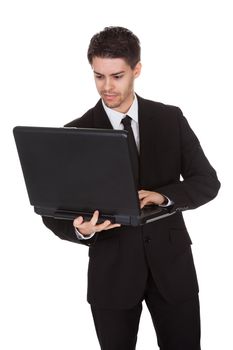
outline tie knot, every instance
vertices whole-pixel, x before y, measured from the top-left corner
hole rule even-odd
[[[132,118],[130,116],[126,115],[122,120],[123,121],[121,121],[125,129],[126,128],[127,130],[127,127],[131,127],[131,122]]]

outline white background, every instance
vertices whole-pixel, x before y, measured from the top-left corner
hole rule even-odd
[[[83,2],[68,0],[20,0],[2,0],[0,9],[1,61],[0,65],[1,167],[1,220],[0,267],[1,271],[0,306],[1,329],[0,347],[5,350],[22,349],[26,350],[57,349],[99,349],[89,307],[86,301],[86,290],[87,248],[60,240],[45,228],[29,203],[11,130],[15,125],[59,126],[81,115],[96,103],[98,96],[94,86],[92,73],[86,58],[86,52],[91,36],[108,25],[120,25],[130,28],[141,39],[143,71],[136,83],[136,92],[143,97],[180,106],[200,140],[207,156],[217,170],[222,186],[220,193],[216,200],[196,210],[185,213],[186,222],[193,241],[194,257],[199,278],[202,321],[202,348],[206,350],[233,349],[232,330],[232,229],[231,224],[232,206],[232,130],[230,123],[232,116],[232,14],[229,1],[161,1],[109,1]],[[140,325],[137,350],[151,350],[156,348],[156,339],[148,311],[144,306]]]

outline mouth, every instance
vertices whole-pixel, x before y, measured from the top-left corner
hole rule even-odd
[[[117,94],[103,93],[102,95],[104,99],[109,100],[114,100],[118,95]]]

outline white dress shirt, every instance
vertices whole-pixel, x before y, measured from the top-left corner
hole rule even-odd
[[[113,129],[123,130],[124,128],[123,124],[121,122],[123,118],[127,115],[132,118],[131,125],[135,139],[138,150],[139,150],[139,133],[138,112],[138,101],[136,95],[135,96],[133,102],[130,108],[127,113],[124,114],[120,112],[114,110],[106,106],[102,100],[103,107],[112,125]]]

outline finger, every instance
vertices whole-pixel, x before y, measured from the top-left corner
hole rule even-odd
[[[106,226],[107,228],[110,224],[111,226],[111,221],[109,220],[105,220],[104,222],[100,224],[95,226],[96,231],[98,231],[98,232],[106,229]]]
[[[142,208],[147,205],[152,204],[153,204],[153,201],[152,203],[148,197],[144,198],[143,200],[141,200],[140,204],[140,208]]]
[[[73,225],[76,227],[82,224],[83,222],[83,217],[81,216],[79,217],[78,217],[73,221]]]
[[[121,224],[112,224],[108,226],[104,229],[106,230],[113,229],[111,228],[121,227]]]
[[[139,189],[138,194],[143,194],[149,192],[145,190],[140,190]]]
[[[96,210],[93,215],[90,221],[90,224],[94,226],[95,226],[98,220],[99,216],[99,212],[100,211]]]
[[[139,191],[138,193],[139,197],[143,197],[149,194],[148,193],[147,191]]]

